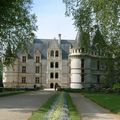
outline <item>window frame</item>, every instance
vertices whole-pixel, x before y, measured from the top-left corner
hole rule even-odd
[[[55,57],[59,57],[59,51],[57,49],[55,52]]]
[[[35,73],[40,73],[40,67],[38,66],[36,66],[35,71]]]
[[[38,84],[40,83],[40,78],[39,77],[35,77],[35,83]]]
[[[40,57],[38,56],[36,56],[36,63],[40,63]]]
[[[59,62],[55,62],[55,68],[59,68]]]
[[[22,66],[22,73],[26,73],[26,66]]]
[[[50,57],[54,57],[54,50],[51,50],[50,53]]]
[[[26,63],[26,58],[27,60],[26,56],[22,56],[22,62],[25,63]]]
[[[26,77],[22,77],[22,83],[25,84],[26,82]]]
[[[58,79],[59,77],[59,73],[57,71],[55,74],[55,79]]]
[[[50,79],[54,79],[54,73],[52,71],[50,74]]]

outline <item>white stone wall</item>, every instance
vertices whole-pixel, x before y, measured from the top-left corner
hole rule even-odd
[[[70,87],[74,89],[81,89],[83,87],[81,83],[81,59],[78,57],[72,57],[71,60],[71,82]]]

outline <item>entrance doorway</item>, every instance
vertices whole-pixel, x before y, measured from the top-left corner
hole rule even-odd
[[[50,88],[54,88],[54,84],[52,83],[50,83]]]

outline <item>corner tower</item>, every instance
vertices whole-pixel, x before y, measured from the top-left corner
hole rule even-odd
[[[70,88],[75,89],[81,89],[83,88],[84,80],[84,56],[85,56],[87,51],[86,50],[84,45],[83,44],[83,33],[79,31],[77,34],[76,40],[74,45],[71,49],[70,47],[70,52],[69,56],[70,60],[71,73],[70,80],[71,78],[70,83]]]

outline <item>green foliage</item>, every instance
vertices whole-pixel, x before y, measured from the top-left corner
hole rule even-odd
[[[119,113],[120,115],[120,95],[116,94],[111,94],[97,93],[84,93],[84,95],[92,100],[102,106],[110,110],[115,113]]]
[[[120,83],[117,83],[113,85],[113,88],[114,90],[119,89],[120,91]]]
[[[33,113],[33,114],[30,118],[29,120],[42,120],[44,116],[48,111],[53,103],[59,95],[58,93],[54,95],[50,98],[49,98],[47,102],[41,106],[39,110]]]
[[[78,113],[78,112],[74,104],[73,103],[72,99],[68,93],[66,93],[66,97],[68,104],[70,114],[71,120],[80,120],[81,119],[79,114]]]
[[[66,15],[68,15],[68,16],[72,14],[73,17],[75,21],[75,25],[79,28],[81,28],[85,31],[90,32],[92,27],[95,25],[98,25],[100,30],[106,39],[108,37],[110,38],[117,35],[118,38],[119,36],[118,32],[120,31],[119,29],[120,23],[120,14],[119,16],[120,10],[120,1],[118,0],[108,0],[110,1],[104,0],[63,0],[63,1],[66,5]],[[115,31],[117,32],[112,32]]]
[[[60,95],[63,94],[66,99],[67,99],[69,111],[70,113],[71,120],[80,120],[80,117],[77,111],[75,106],[74,105],[70,96],[68,93],[64,93],[64,95],[62,92],[58,92],[58,93],[54,95],[49,99],[48,100],[45,104],[41,106],[39,110],[33,113],[33,114],[29,120],[44,120],[45,113],[46,115],[48,111],[51,107],[52,104],[53,106],[53,104]],[[58,109],[55,109],[55,114],[53,111],[52,115],[58,114],[56,115],[60,114],[59,113]],[[63,97],[61,97],[60,101],[63,101]],[[60,106],[62,105],[58,106],[60,107],[60,109],[62,108]],[[53,119],[55,118],[54,116]],[[57,104],[59,105],[59,103]],[[56,113],[57,111],[58,113]]]
[[[8,49],[11,49],[10,54],[9,56],[9,54],[5,54],[4,58],[7,59],[11,59],[6,57],[10,57],[12,55],[11,57],[14,58],[16,57],[16,51],[20,50],[18,49],[23,49],[27,48],[27,44],[31,42],[32,39],[33,41],[34,35],[33,33],[36,29],[35,23],[36,21],[36,17],[35,15],[30,13],[31,8],[32,0],[11,0],[13,1],[7,0],[0,0],[0,12],[1,10],[0,19],[0,40],[3,44],[4,43],[6,53],[7,53],[8,53]],[[6,65],[11,63],[12,60],[7,60],[7,64]]]
[[[95,36],[91,40],[94,47],[101,50],[108,55],[109,55],[108,59],[106,59],[106,63],[108,68],[108,70],[106,74],[106,81],[108,78],[111,83],[112,83],[120,81],[120,0],[63,0],[66,6],[66,15],[68,16],[72,15],[73,17],[75,26],[88,34],[92,37],[95,32]],[[114,63],[113,60],[113,58],[114,59]],[[114,58],[113,57],[114,54]]]

